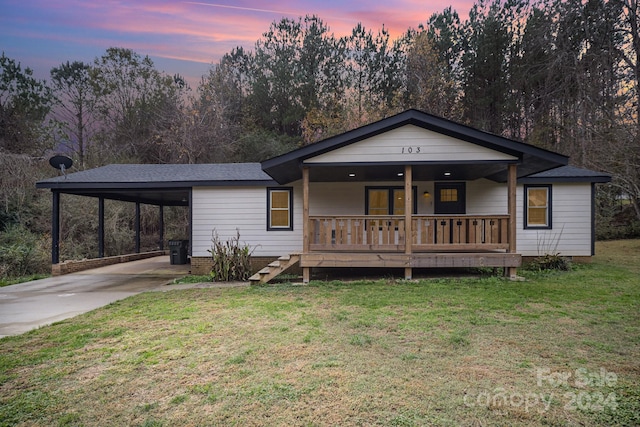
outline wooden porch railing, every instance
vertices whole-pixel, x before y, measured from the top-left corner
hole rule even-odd
[[[449,216],[433,215],[429,216],[415,215],[412,218],[412,252],[445,251],[484,251],[509,249],[508,232],[509,215],[495,215]],[[404,252],[406,239],[405,216],[380,216],[368,215],[366,216],[309,216],[309,246],[311,251],[331,251]]]

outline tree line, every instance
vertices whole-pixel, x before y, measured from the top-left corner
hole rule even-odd
[[[2,54],[0,61],[0,148],[4,165],[2,172],[0,230],[18,224],[38,234],[46,231],[33,220],[46,211],[33,188],[34,179],[50,175],[40,160],[55,151],[72,155],[79,170],[111,163],[197,163],[259,161],[411,108],[415,108],[497,134],[570,155],[574,165],[606,171],[614,175],[613,184],[600,193],[600,211],[610,224],[622,199],[635,219],[640,220],[640,64],[640,10],[637,0],[571,0],[567,1],[481,0],[472,7],[464,21],[452,7],[431,16],[425,23],[393,39],[385,27],[374,31],[359,24],[347,36],[337,37],[318,15],[275,21],[250,50],[238,47],[225,54],[192,89],[180,75],[171,76],[158,70],[150,58],[124,48],[112,47],[91,63],[65,62],[51,69],[49,81],[34,79],[32,71]],[[84,228],[70,225],[82,238]]]

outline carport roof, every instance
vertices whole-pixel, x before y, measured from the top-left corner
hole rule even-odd
[[[243,186],[276,184],[272,178],[262,171],[260,163],[227,163],[223,164],[114,164],[43,180],[36,183],[36,188],[46,188],[62,193],[138,202],[157,205],[166,205],[187,206],[191,188],[201,186]]]

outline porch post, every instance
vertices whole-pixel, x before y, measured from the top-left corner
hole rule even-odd
[[[517,164],[508,164],[508,203],[509,225],[509,253],[516,253],[516,234],[517,230],[516,223],[516,195],[517,173]],[[517,274],[517,268],[513,267],[508,267],[508,276],[513,279]]]
[[[140,249],[141,245],[140,244],[141,240],[140,239],[141,229],[140,218],[141,214],[140,207],[140,202],[136,202],[135,207],[135,253],[140,253]]]
[[[99,218],[98,229],[98,258],[104,258],[104,238],[105,234],[104,223],[104,197],[99,197],[98,202],[98,214]]]
[[[404,187],[405,199],[405,254],[410,255],[412,252],[412,224],[413,202],[412,179],[412,165],[405,165],[404,177],[405,177]],[[410,280],[412,277],[412,267],[408,265],[405,269],[405,279]],[[408,255],[407,259],[411,258]]]
[[[303,186],[303,254],[309,253],[310,246],[309,235],[309,168],[304,166],[302,170]],[[309,283],[310,279],[310,267],[303,267],[303,283]]]
[[[164,250],[164,205],[160,204],[159,207],[159,225],[158,223],[159,229],[159,248],[160,250]]]
[[[52,264],[58,264],[60,251],[59,247],[60,235],[60,192],[53,190],[52,193]]]

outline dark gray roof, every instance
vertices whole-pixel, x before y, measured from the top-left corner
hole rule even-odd
[[[273,179],[262,170],[260,163],[228,163],[224,164],[113,164],[93,169],[73,173],[40,181],[36,184],[41,188],[51,188],[51,184],[97,183],[122,184],[174,184],[194,186],[236,182],[269,182]]]
[[[562,166],[527,176],[519,179],[519,183],[540,183],[563,182],[584,182],[605,183],[611,181],[611,175],[605,173],[572,166]]]
[[[47,179],[36,183],[36,188],[48,188],[59,193],[70,194],[167,206],[188,206],[192,187],[202,186],[266,186],[275,184],[272,178],[262,171],[260,163],[227,163],[225,164],[115,164]]]

